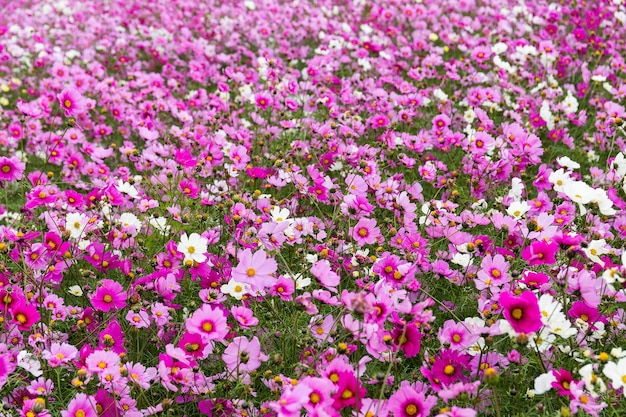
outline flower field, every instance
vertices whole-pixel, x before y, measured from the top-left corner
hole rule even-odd
[[[0,416],[30,417],[205,416],[226,417],[624,416],[626,411],[626,6],[623,1],[401,0],[5,0],[0,2]]]

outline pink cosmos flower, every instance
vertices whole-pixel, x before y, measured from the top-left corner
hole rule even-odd
[[[495,286],[500,286],[510,281],[510,277],[508,273],[509,263],[505,261],[504,257],[498,253],[496,256],[487,255],[483,258],[480,269],[477,274],[477,279],[474,281],[477,289],[481,290]]]
[[[430,410],[434,407],[437,402],[437,398],[433,396],[427,396],[423,393],[417,391],[407,383],[403,383],[400,389],[395,392],[389,399],[388,404],[388,409],[392,412],[394,417],[425,417],[430,415]]]
[[[104,279],[101,283],[92,296],[90,300],[94,308],[101,311],[106,312],[110,311],[112,309],[120,309],[126,306],[127,294],[121,284],[110,279]]]
[[[276,282],[273,287],[271,294],[274,295],[278,295],[282,300],[288,301],[292,299],[292,295],[295,290],[295,284],[293,280],[287,277],[281,276]]]
[[[231,313],[240,326],[245,327],[255,326],[259,321],[254,315],[253,311],[247,307],[241,306],[233,306],[231,309]]]
[[[268,258],[265,251],[262,248],[253,254],[250,249],[246,249],[238,253],[239,264],[232,270],[232,277],[235,281],[250,284],[253,290],[261,290],[274,285],[276,279],[272,276],[277,270],[277,262],[272,258]]]
[[[140,311],[136,312],[132,310],[129,310],[125,317],[128,322],[134,327],[138,329],[141,328],[146,328],[150,326],[151,322],[150,317],[145,309],[141,309]]]
[[[13,373],[16,368],[16,364],[13,360],[11,355],[6,353],[6,346],[3,342],[0,346],[0,388],[4,387],[3,386],[8,380],[9,375]]]
[[[577,382],[573,382],[570,386],[571,399],[570,402],[570,409],[573,414],[577,414],[579,407],[591,416],[598,417],[600,412],[607,407],[607,403],[597,401],[599,400],[590,394],[585,393],[584,389],[585,385],[585,381],[579,381]]]
[[[251,372],[260,367],[262,361],[267,361],[268,357],[261,351],[259,339],[256,336],[249,340],[245,337],[235,337],[225,350],[222,356],[222,360],[225,362],[227,367],[230,372],[237,370],[237,372]]]
[[[471,346],[480,338],[480,334],[471,333],[465,323],[457,323],[453,320],[449,320],[444,323],[443,327],[439,329],[438,338],[443,345],[449,345],[451,350],[463,350]]]
[[[94,406],[95,403],[92,397],[86,396],[88,395],[82,393],[78,393],[70,402],[67,406],[66,410],[61,411],[61,417],[98,417],[98,414]]]
[[[363,246],[367,244],[372,244],[376,243],[378,238],[381,236],[380,232],[380,228],[376,227],[376,219],[361,218],[354,227],[350,228],[350,234],[355,241],[358,245]]]
[[[340,278],[338,274],[332,270],[330,263],[328,260],[323,259],[315,262],[311,268],[311,272],[320,282],[323,286],[334,292],[337,292],[336,288],[340,282]]]
[[[23,178],[23,174],[26,166],[25,163],[15,156],[10,158],[4,157],[0,157],[0,181],[6,181],[8,182],[17,181]]]
[[[194,312],[192,316],[186,320],[186,328],[190,333],[199,334],[205,343],[208,343],[212,341],[223,341],[228,331],[227,321],[223,311],[218,308],[214,308],[206,304]]]
[[[61,107],[65,112],[65,117],[75,116],[83,113],[86,109],[86,103],[85,99],[77,89],[71,88],[65,88],[61,93],[57,95]]]
[[[185,180],[180,181],[179,186],[180,191],[186,196],[190,197],[188,198],[196,199],[198,196],[200,189],[197,185],[194,180],[189,180],[183,179]]]
[[[264,110],[273,105],[273,101],[271,95],[264,93],[260,93],[255,95],[255,102],[257,106]]]
[[[541,315],[537,296],[531,291],[525,291],[517,297],[511,292],[504,292],[499,295],[499,302],[503,308],[503,314],[508,322],[517,333],[532,333],[540,330],[542,326]]]
[[[319,410],[323,410],[333,404],[332,394],[336,390],[336,386],[328,379],[316,377],[306,377],[299,382],[302,384],[308,385],[311,390],[309,397],[309,401],[304,406],[309,414],[312,415]]]
[[[312,390],[308,385],[300,383],[295,386],[284,391],[279,400],[270,403],[269,405],[280,417],[300,417],[300,411],[309,400],[309,395]]]
[[[66,364],[72,361],[78,357],[78,350],[72,345],[65,343],[62,344],[54,342],[56,343],[52,343],[49,350],[44,350],[42,357],[48,361],[49,365],[53,368]]]
[[[110,351],[102,350],[96,350],[88,356],[85,362],[88,371],[100,374],[106,370],[115,368],[119,371],[119,365],[121,362],[120,356],[114,352]]]
[[[127,376],[128,380],[142,388],[147,390],[150,386],[150,382],[156,377],[157,372],[156,368],[152,367],[147,368],[140,363],[134,363],[130,362],[123,365],[126,369],[128,377]]]

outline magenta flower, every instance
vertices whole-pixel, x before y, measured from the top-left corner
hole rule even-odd
[[[388,404],[388,409],[392,412],[394,417],[425,417],[430,415],[430,410],[434,407],[437,402],[437,398],[433,396],[426,397],[424,393],[416,391],[415,389],[407,384],[403,384],[389,399]]]
[[[548,264],[553,264],[557,261],[555,255],[559,248],[559,244],[552,242],[549,243],[542,240],[533,242],[531,245],[526,247],[522,252],[521,257],[528,262],[529,265]]]
[[[201,335],[189,332],[185,332],[181,338],[178,343],[178,347],[184,351],[188,354],[196,358],[205,358],[212,352],[213,348],[212,344],[208,344],[204,342]]]
[[[340,371],[338,374],[338,380],[336,384],[336,392],[332,398],[334,399],[333,408],[338,410],[347,407],[353,406],[358,409],[361,401],[367,394],[367,390],[363,388],[361,382],[356,377],[353,372],[347,371]]]
[[[7,346],[4,344],[0,344],[0,352],[4,352],[0,356],[0,389],[7,382],[9,375],[13,373],[16,368],[16,364],[11,355],[7,355],[5,351]]]
[[[202,337],[204,342],[208,343],[212,341],[223,341],[228,331],[227,321],[223,311],[205,304],[200,308],[194,312],[192,316],[186,320],[186,328],[191,333],[198,334]]]
[[[511,292],[504,292],[500,294],[499,301],[503,308],[503,314],[508,322],[517,333],[532,333],[540,330],[542,326],[541,315],[537,297],[532,291],[525,291],[517,297]]]
[[[110,311],[112,309],[120,309],[126,306],[127,296],[126,292],[120,283],[109,279],[104,279],[94,293],[90,300],[94,308],[101,311],[106,312]]]
[[[28,330],[31,326],[39,321],[41,317],[35,305],[31,304],[26,304],[26,300],[20,300],[12,305],[10,309],[14,322],[19,330]]]
[[[86,109],[86,103],[85,99],[78,90],[71,88],[65,88],[61,93],[57,95],[61,107],[65,112],[65,117],[75,116],[83,113]]]
[[[415,323],[408,323],[402,327],[397,327],[393,330],[392,335],[394,341],[398,349],[404,350],[405,356],[407,359],[415,356],[419,353],[421,346],[421,341],[422,335],[419,331]]]
[[[99,349],[103,349],[110,350],[119,354],[127,352],[124,347],[124,334],[122,328],[116,319],[109,322],[106,328],[99,333],[98,336],[99,343],[98,346]]]
[[[288,301],[292,299],[292,295],[295,290],[295,284],[293,280],[287,277],[281,276],[276,282],[273,286],[271,294],[279,296],[282,300]]]
[[[468,379],[464,372],[470,369],[470,365],[471,355],[460,353],[451,349],[446,349],[441,351],[437,357],[435,357],[434,362],[431,368],[422,368],[422,372],[431,382],[437,388],[444,386],[448,386],[457,382],[467,382]]]
[[[374,244],[381,235],[380,230],[376,225],[376,219],[361,218],[353,228],[350,228],[350,234],[359,246],[363,246],[367,244]]]

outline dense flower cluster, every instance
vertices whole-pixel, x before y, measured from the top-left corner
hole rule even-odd
[[[626,5],[621,1],[396,0],[306,1],[130,0],[126,1],[14,0],[0,6],[0,415],[83,417],[172,415],[314,417],[444,417],[626,414],[626,107]]]

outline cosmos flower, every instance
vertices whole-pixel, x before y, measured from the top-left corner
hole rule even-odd
[[[507,321],[517,333],[527,333],[525,334],[536,332],[543,326],[537,296],[531,291],[526,291],[517,296],[510,292],[504,292],[500,294],[499,301],[503,308],[503,314]]]
[[[56,96],[61,106],[65,113],[66,118],[67,117],[80,115],[86,111],[86,103],[85,99],[79,91],[73,88],[65,88]]]

